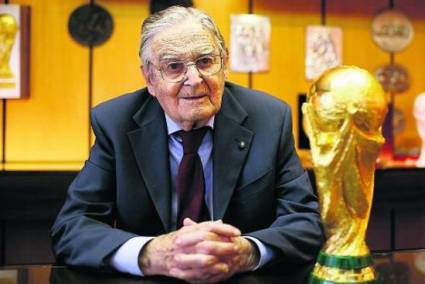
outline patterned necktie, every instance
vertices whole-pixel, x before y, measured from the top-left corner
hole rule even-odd
[[[176,182],[176,190],[178,202],[177,223],[177,228],[182,227],[184,218],[188,217],[197,222],[203,221],[207,219],[209,214],[204,201],[205,184],[202,164],[199,156],[197,152],[200,145],[207,130],[207,127],[201,128],[189,131],[180,131],[183,143],[183,148],[184,154],[179,166]]]

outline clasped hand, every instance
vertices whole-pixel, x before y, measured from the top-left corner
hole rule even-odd
[[[259,260],[259,254],[255,245],[245,238],[241,237],[241,233],[237,228],[219,221],[210,221],[197,223],[186,217],[183,227],[174,232],[156,237],[145,246],[139,257],[139,264],[142,270],[145,275],[164,275],[179,278],[192,283],[211,283],[221,281],[229,278],[235,273],[252,270],[257,264]]]

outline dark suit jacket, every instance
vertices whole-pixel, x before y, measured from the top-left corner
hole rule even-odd
[[[110,256],[127,240],[138,235],[151,236],[167,233],[170,227],[171,205],[170,173],[169,169],[167,132],[164,114],[157,100],[148,94],[146,88],[133,93],[122,96],[102,104],[93,109],[91,116],[92,127],[96,136],[96,142],[84,167],[70,186],[66,201],[52,228],[53,248],[59,262],[68,264],[108,268]],[[318,203],[310,184],[307,173],[303,170],[294,147],[290,108],[285,103],[268,95],[226,82],[221,110],[216,115],[213,136],[213,192],[214,220],[220,219],[237,227],[245,234],[255,237],[275,250],[278,255],[269,265],[281,263],[296,264],[313,260],[319,249],[323,239],[318,210]],[[240,147],[241,140],[245,142],[246,147]]]

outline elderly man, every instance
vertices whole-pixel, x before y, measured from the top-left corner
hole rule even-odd
[[[212,19],[199,10],[174,6],[149,17],[143,22],[140,52],[147,88],[117,98],[96,107],[92,112],[91,120],[96,142],[84,167],[69,188],[67,200],[52,229],[53,247],[58,260],[67,264],[117,270],[138,275],[166,275],[194,282],[214,282],[226,279],[236,273],[267,267],[287,267],[314,260],[323,240],[316,198],[313,193],[306,173],[302,168],[294,148],[290,109],[286,104],[268,95],[225,82],[228,55],[223,38]]]

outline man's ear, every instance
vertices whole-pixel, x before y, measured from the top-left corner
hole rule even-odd
[[[223,62],[226,67],[227,67],[229,59],[229,52],[227,48],[226,47],[225,54],[223,57]]]
[[[155,96],[155,94],[153,86],[153,77],[152,79],[153,74],[150,73],[149,66],[145,65],[141,65],[140,68],[146,83],[149,93],[153,96]]]
[[[226,55],[223,58],[223,67],[225,78],[226,79],[228,78],[228,74],[229,70],[228,72],[229,57]],[[226,50],[226,54],[229,54],[228,53],[227,48]]]

